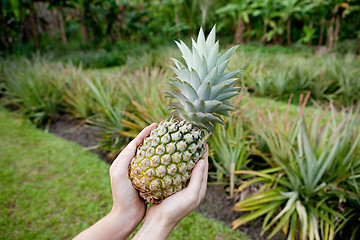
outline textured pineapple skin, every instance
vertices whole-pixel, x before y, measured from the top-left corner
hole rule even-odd
[[[139,190],[139,195],[148,203],[158,203],[187,186],[193,169],[196,163],[202,156],[205,150],[204,143],[202,137],[202,130],[196,128],[191,124],[183,120],[171,119],[170,120],[161,122],[157,128],[152,130],[150,134],[138,148],[135,156],[132,160],[129,167],[129,177],[134,187]]]

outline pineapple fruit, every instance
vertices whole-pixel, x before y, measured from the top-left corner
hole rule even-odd
[[[192,170],[196,163],[202,156],[205,150],[205,139],[213,132],[217,123],[224,124],[220,115],[229,116],[229,111],[235,111],[234,107],[227,100],[234,96],[238,93],[238,87],[232,87],[238,78],[234,78],[240,71],[226,73],[225,69],[231,56],[238,46],[233,47],[223,54],[219,55],[219,42],[215,40],[215,25],[206,40],[202,29],[200,29],[197,41],[192,40],[192,52],[181,40],[176,43],[181,52],[185,63],[172,59],[176,67],[171,67],[176,74],[176,78],[170,78],[170,83],[178,90],[166,92],[168,96],[175,98],[176,102],[169,105],[169,109],[173,110],[169,119],[161,122],[150,134],[138,148],[135,156],[132,160],[129,167],[129,176],[134,187],[139,190],[139,195],[148,203],[158,203],[187,186]]]

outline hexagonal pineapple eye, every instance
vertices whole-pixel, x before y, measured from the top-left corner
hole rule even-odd
[[[188,170],[192,170],[194,168],[195,164],[192,160],[190,160],[187,165],[188,169]]]
[[[173,185],[176,186],[180,184],[181,182],[181,176],[180,175],[176,175],[175,177],[174,175],[173,181]]]
[[[152,138],[148,137],[150,138],[147,138],[144,142],[144,146],[147,147],[147,148],[151,146]]]
[[[188,132],[186,125],[184,125],[180,127],[179,130],[180,132],[184,134],[184,133]]]
[[[156,179],[155,179],[152,181],[151,182],[149,186],[149,188],[152,192],[153,191],[160,189],[160,180]]]
[[[184,174],[187,169],[187,164],[183,162],[184,163],[181,163],[178,169],[179,172],[183,174],[183,172]]]
[[[201,156],[200,152],[197,151],[196,153],[195,151],[194,158],[197,162],[201,157]]]
[[[162,186],[163,188],[167,188],[171,186],[172,184],[172,178],[169,176],[165,176],[162,180]]]
[[[166,126],[161,126],[158,131],[158,135],[161,136],[163,136],[167,131],[168,130]]]
[[[183,153],[183,157],[182,155],[184,161],[189,161],[192,155],[193,154],[189,151],[187,150]]]
[[[160,137],[158,136],[154,138],[151,143],[151,146],[156,147],[160,142]]]
[[[163,135],[161,139],[161,142],[165,144],[166,143],[170,142],[171,138],[169,134],[168,133],[164,135]]]
[[[161,163],[164,165],[169,165],[171,161],[171,156],[168,154],[166,154],[162,156],[161,159]]]
[[[166,171],[166,167],[163,165],[159,166],[156,170],[156,176],[161,177],[163,177],[165,175]]]
[[[153,129],[155,130],[151,131],[150,136],[152,137],[156,137],[158,134],[158,130],[157,129]]]
[[[155,167],[159,165],[160,161],[160,157],[155,155],[156,156],[151,157],[150,161],[150,165],[153,167]]]
[[[139,181],[138,183],[140,188],[144,189],[148,188],[148,182],[146,178],[144,177],[142,177]]]
[[[177,168],[176,164],[171,164],[167,167],[167,171],[169,175],[173,175],[177,172]]]
[[[146,151],[144,150],[139,150],[141,151],[137,151],[136,156],[140,159],[144,158],[146,155]]]
[[[155,148],[153,147],[151,147],[147,149],[146,154],[147,157],[151,157],[155,152]]]
[[[182,135],[181,132],[177,131],[179,132],[176,132],[172,134],[171,133],[171,138],[173,141],[177,141],[181,139]]]
[[[177,142],[176,146],[178,151],[184,151],[186,149],[187,145],[185,141],[181,141]]]
[[[165,153],[165,149],[164,145],[159,145],[156,149],[156,154],[161,155]]]
[[[183,138],[184,138],[187,143],[190,143],[194,141],[193,139],[193,135],[190,133],[186,133],[188,134],[185,134]]]
[[[181,153],[180,152],[176,152],[172,154],[172,161],[175,163],[179,163],[181,160]]]
[[[188,181],[189,180],[191,175],[187,172],[186,171],[182,177],[182,182],[184,182],[184,183]]]
[[[145,174],[148,178],[152,178],[155,177],[155,173],[154,169],[151,168],[147,170]]]
[[[140,175],[142,171],[143,170],[139,167],[135,167],[133,171],[134,174],[136,175]]]
[[[144,158],[146,159],[144,159],[138,164],[142,167],[140,168],[147,169],[149,167],[149,163],[148,159]]]
[[[169,129],[169,132],[174,132],[178,131],[179,127],[177,123],[172,124],[168,129]]]
[[[175,151],[175,144],[176,143],[172,142],[168,144],[167,144],[166,148],[166,152],[169,153],[173,153],[171,152]]]
[[[197,145],[194,143],[192,143],[188,148],[188,149],[192,154],[196,152],[195,151],[197,150]]]
[[[156,191],[152,193],[153,195],[156,199],[160,199],[162,196],[162,192],[160,191]]]

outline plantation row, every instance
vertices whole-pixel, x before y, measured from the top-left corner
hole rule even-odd
[[[243,69],[242,81],[243,87],[246,87],[257,96],[264,96],[286,101],[291,94],[295,94],[297,99],[300,93],[306,94],[307,92],[311,92],[311,99],[320,104],[330,101],[334,102],[338,106],[348,106],[359,101],[360,91],[360,64],[355,55],[350,54],[345,56],[333,55],[325,55],[316,57],[303,54],[263,54],[256,52],[249,54],[242,52],[234,57],[233,65],[235,69]]]
[[[243,91],[233,102],[238,111],[227,120],[227,128],[218,125],[210,141],[211,157],[211,170],[210,175],[213,181],[229,184],[231,193],[241,192],[251,185],[257,186],[260,190],[254,195],[246,198],[235,205],[236,211],[250,211],[248,214],[234,221],[233,228],[263,216],[263,232],[267,231],[271,236],[280,231],[294,239],[299,237],[321,239],[359,239],[360,187],[360,122],[359,109],[350,104],[357,100],[359,90],[357,81],[359,74],[358,62],[351,55],[335,59],[330,56],[318,57],[274,55],[239,52],[228,67],[245,69],[238,84],[258,95],[272,96],[280,99],[296,97],[294,105],[274,102],[264,105],[264,100],[254,97]],[[13,107],[37,124],[46,127],[63,114],[67,114],[76,119],[84,120],[101,130],[102,141],[98,144],[105,150],[115,153],[143,128],[153,122],[158,122],[166,118],[166,105],[172,100],[161,97],[166,86],[166,78],[172,75],[169,68],[157,63],[168,63],[169,56],[164,55],[156,59],[155,65],[151,58],[143,60],[146,67],[136,69],[136,65],[127,64],[122,70],[86,70],[57,62],[49,62],[43,58],[9,60],[1,62],[0,76],[4,102]],[[315,105],[309,107],[311,99],[325,105],[327,99],[333,99],[339,108],[344,104],[350,107],[340,111],[331,104],[325,111]],[[318,94],[300,94],[319,88]]]
[[[76,118],[85,119],[93,115],[97,115],[103,106],[99,106],[98,99],[93,96],[98,96],[104,104],[108,102],[115,112],[119,109],[119,114],[130,101],[134,106],[127,112],[132,112],[134,107],[149,105],[147,109],[159,106],[156,110],[156,118],[149,113],[151,120],[160,120],[165,114],[164,107],[168,100],[162,98],[168,77],[173,76],[168,65],[171,65],[170,55],[180,59],[179,52],[172,48],[168,48],[160,54],[156,51],[126,59],[127,64],[120,69],[108,70],[83,70],[68,63],[56,63],[50,58],[33,57],[33,59],[17,58],[0,61],[0,67],[1,81],[10,97],[14,98],[17,102],[24,103],[22,107],[24,112],[37,123],[42,124],[54,115],[70,111]],[[244,46],[234,55],[229,64],[229,70],[243,69],[238,84],[249,92],[256,96],[270,97],[276,100],[286,101],[294,93],[294,102],[297,102],[300,94],[311,93],[308,105],[312,104],[326,106],[331,102],[338,108],[358,103],[360,94],[360,63],[355,55],[349,54],[344,56],[332,55],[313,56],[306,53],[287,53],[273,52],[265,49],[257,50]],[[100,88],[102,92],[97,93],[93,92],[96,87]],[[149,66],[145,70],[142,66]],[[116,123],[115,118],[112,124]],[[36,89],[33,93],[32,88]]]

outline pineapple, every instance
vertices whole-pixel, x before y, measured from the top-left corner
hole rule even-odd
[[[238,78],[234,78],[240,71],[225,73],[225,69],[231,56],[238,46],[233,47],[223,54],[219,55],[219,42],[215,40],[215,25],[206,40],[202,29],[200,29],[197,41],[192,40],[192,52],[181,40],[176,43],[181,52],[185,63],[172,59],[176,67],[171,67],[176,74],[176,78],[170,78],[170,84],[175,87],[178,91],[168,91],[167,95],[176,99],[178,101],[169,105],[169,109],[173,110],[169,119],[162,122],[150,134],[138,148],[135,156],[132,160],[129,167],[129,176],[134,187],[139,190],[139,195],[148,203],[158,203],[186,187],[189,181],[193,167],[202,156],[205,150],[205,139],[213,132],[217,123],[224,124],[220,115],[229,116],[228,112],[235,110],[231,103],[226,101],[237,94],[239,88],[231,86]]]

